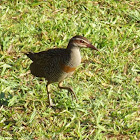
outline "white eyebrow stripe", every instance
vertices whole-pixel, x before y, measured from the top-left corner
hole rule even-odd
[[[81,38],[76,38],[76,40],[81,40],[88,44],[90,43]]]

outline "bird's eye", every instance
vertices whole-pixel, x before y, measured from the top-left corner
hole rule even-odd
[[[82,40],[80,40],[80,43],[84,43],[84,41]]]

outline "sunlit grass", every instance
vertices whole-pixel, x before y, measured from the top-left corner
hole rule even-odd
[[[0,3],[0,106],[0,139],[58,139],[102,139],[140,139],[140,75],[140,34],[139,23],[140,19],[139,4],[137,0],[127,1],[117,1],[113,0],[105,1],[78,0],[70,1],[61,0],[33,1],[10,1],[2,0]],[[88,49],[81,49],[82,59],[82,63],[77,69],[72,77],[64,81],[64,85],[70,85],[76,93],[79,101],[78,102],[72,101],[71,96],[67,94],[67,91],[58,89],[56,84],[51,84],[53,102],[57,104],[56,108],[49,108],[48,103],[46,89],[46,81],[32,76],[29,71],[29,66],[31,62],[24,54],[25,52],[32,51],[36,52],[55,47],[66,47],[70,38],[78,34],[86,37],[99,49],[99,53]]]

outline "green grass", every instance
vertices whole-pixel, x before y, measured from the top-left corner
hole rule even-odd
[[[25,140],[35,139],[40,140],[50,139],[54,140],[59,139],[59,140],[66,139],[71,140],[75,139],[86,140],[99,140],[110,139],[114,140],[129,139],[140,139],[140,12],[139,8],[140,4],[138,0],[132,0],[128,1],[122,0],[100,0],[94,1],[88,0],[45,0],[47,1],[35,0],[30,1],[28,0],[1,0],[0,3],[0,139],[8,140],[12,139]],[[48,108],[48,101],[45,86],[46,82],[32,76],[29,71],[30,60],[25,56],[23,52],[33,51],[36,52],[45,50],[56,46],[65,48],[70,38],[77,34],[86,36],[101,52],[92,51],[89,49],[81,49],[82,59],[82,63],[77,69],[72,77],[64,81],[64,85],[70,85],[76,93],[78,98],[78,103],[72,100],[65,90],[59,90],[56,83],[51,85],[53,96],[53,102],[57,104],[56,108]]]

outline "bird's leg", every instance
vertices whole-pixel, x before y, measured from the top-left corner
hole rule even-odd
[[[71,95],[73,94],[77,102],[78,100],[76,96],[76,95],[72,89],[73,88],[68,87],[64,87],[62,86],[62,82],[63,81],[59,82],[58,87],[61,89],[67,89],[69,93],[70,91]]]
[[[49,103],[49,107],[50,105],[51,107],[56,105],[54,104],[53,103],[51,97],[50,89],[50,85],[51,84],[47,83],[46,88],[48,96]]]

